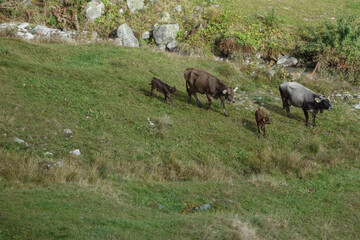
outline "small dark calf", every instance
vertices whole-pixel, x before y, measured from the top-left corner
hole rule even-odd
[[[171,87],[167,84],[161,81],[161,80],[154,77],[153,77],[150,84],[151,86],[151,96],[153,96],[154,92],[155,89],[160,92],[164,94],[165,99],[165,102],[167,102],[167,98],[171,101],[173,106],[174,106],[174,104],[170,96],[170,94],[172,94],[176,95],[177,91],[175,86],[173,87]]]
[[[259,108],[255,113],[255,117],[257,125],[258,131],[258,137],[259,139],[261,134],[260,129],[263,131],[263,136],[266,137],[266,131],[265,126],[266,124],[270,124],[270,121],[268,117],[266,116],[265,115],[264,111]]]

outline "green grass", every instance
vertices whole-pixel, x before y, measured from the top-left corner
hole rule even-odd
[[[253,76],[245,72],[241,74],[227,63],[180,56],[173,54],[155,52],[147,48],[130,49],[106,45],[89,45],[37,44],[0,38],[0,154],[0,239],[45,239],[54,238],[77,239],[91,238],[96,239],[190,239],[206,237],[210,239],[274,238],[279,239],[337,238],[346,239],[358,238],[360,213],[357,203],[359,196],[359,141],[358,112],[351,111],[349,105],[342,102],[334,103],[334,110],[318,114],[316,128],[305,128],[303,110],[292,108],[295,118],[287,119],[282,109],[277,88],[282,79],[278,76],[270,80],[263,75]],[[219,100],[215,101],[210,111],[198,108],[194,100],[188,105],[183,72],[188,67],[196,67],[204,69],[223,79],[229,86],[239,86],[249,98],[244,105],[225,103],[229,118],[223,116]],[[264,108],[273,123],[267,127],[268,138],[258,140],[253,111],[259,106],[251,100],[260,96],[264,99]],[[153,75],[178,88],[179,94],[173,98],[176,106],[164,102],[161,94],[157,92],[154,97],[150,98],[150,81]],[[321,93],[328,94],[343,85],[325,79],[311,82],[305,78],[300,81]],[[180,214],[185,209],[184,202],[188,206],[212,203],[213,199],[232,200],[231,204],[223,200],[207,211]],[[38,166],[42,161],[64,161],[64,168],[46,170]],[[81,157],[70,156],[69,151],[80,148]],[[15,137],[23,139],[29,146],[12,142]],[[64,134],[63,129],[72,129],[73,135]],[[53,152],[53,157],[44,157],[46,151]],[[147,117],[155,123],[155,128],[149,125]],[[164,206],[163,210],[158,209],[158,203]],[[204,103],[206,98],[199,96]]]
[[[219,0],[215,2],[219,4],[224,8],[231,11],[240,12],[245,16],[251,16],[255,13],[261,15],[265,15],[274,8],[276,16],[280,18],[286,24],[291,27],[296,26],[313,25],[324,21],[324,19],[336,18],[340,14],[349,14],[358,15],[360,11],[358,2],[353,0],[346,1],[336,0],[324,0],[311,2],[278,0],[270,1],[265,1],[257,0],[253,1],[249,0],[242,1],[240,5],[237,1],[228,0]]]

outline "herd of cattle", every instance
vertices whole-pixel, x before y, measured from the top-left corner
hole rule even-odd
[[[217,99],[220,98],[224,114],[226,117],[228,115],[225,109],[225,100],[234,103],[234,94],[237,89],[225,85],[220,79],[201,69],[187,68],[184,73],[184,77],[186,82],[186,89],[189,96],[188,103],[191,103],[191,96],[194,96],[197,102],[199,107],[203,107],[203,105],[198,98],[196,94],[197,93],[205,94],[208,100],[207,110],[210,109],[211,103],[211,98]],[[308,112],[312,113],[313,122],[312,124],[314,128],[316,115],[320,110],[321,114],[325,110],[331,110],[332,106],[327,98],[321,95],[317,94],[313,91],[296,82],[283,82],[279,87],[279,89],[283,105],[283,109],[286,109],[288,117],[292,118],[290,111],[290,106],[302,108],[306,119],[306,126],[309,127],[308,116]],[[169,99],[173,104],[170,94],[176,95],[177,91],[175,86],[171,87],[159,79],[153,77],[151,83],[151,97],[154,93],[154,89],[164,94],[165,100]],[[269,119],[260,108],[255,113],[255,117],[258,129],[259,136],[260,138],[260,128],[263,132],[265,138],[265,124],[271,124]]]

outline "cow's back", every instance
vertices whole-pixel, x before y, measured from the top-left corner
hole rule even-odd
[[[190,86],[191,89],[195,90],[195,91],[203,94],[208,91],[210,93],[216,88],[217,80],[217,78],[203,70],[199,69],[192,68],[188,68],[184,73],[184,77],[186,81]]]
[[[285,92],[288,97],[289,103],[294,106],[298,107],[302,107],[302,106],[304,102],[308,102],[313,100],[313,96],[316,95],[313,91],[296,82],[285,82],[281,84],[280,83],[280,87],[283,92]]]

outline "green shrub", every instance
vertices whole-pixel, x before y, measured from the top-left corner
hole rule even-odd
[[[298,44],[297,51],[299,55],[304,56],[305,59],[309,61],[317,62],[323,69],[340,74],[349,81],[355,84],[359,84],[359,79],[356,79],[360,72],[360,66],[359,62],[360,58],[360,28],[359,24],[354,17],[339,16],[335,24],[329,21],[325,21],[323,25],[317,28],[303,30],[301,37],[301,40]]]

